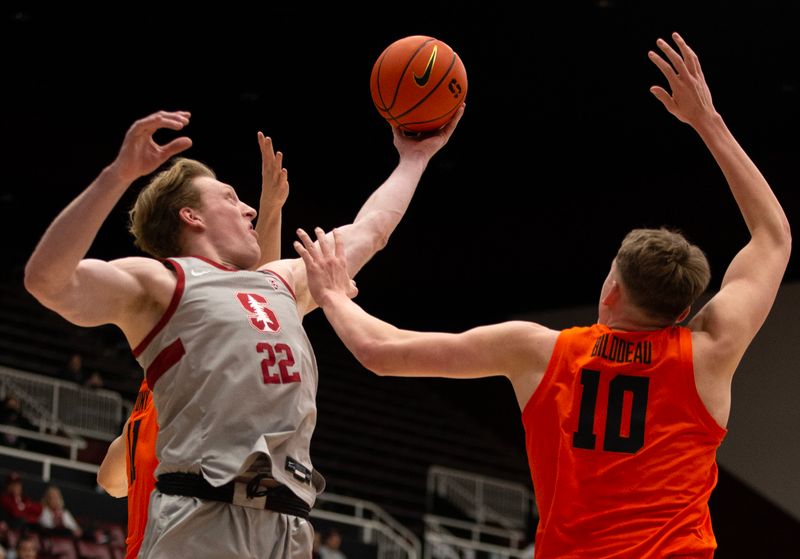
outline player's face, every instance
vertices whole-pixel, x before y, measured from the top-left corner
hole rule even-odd
[[[249,269],[256,265],[261,257],[257,234],[252,223],[257,214],[256,210],[241,201],[232,187],[211,177],[196,178],[194,184],[201,194],[202,208],[197,211],[202,218],[211,241],[223,263],[242,269]]]

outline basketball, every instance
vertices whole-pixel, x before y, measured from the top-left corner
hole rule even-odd
[[[370,86],[372,99],[380,115],[393,126],[409,132],[427,132],[439,129],[449,121],[464,102],[468,85],[465,67],[457,53],[443,41],[428,36],[414,35],[397,40],[388,46],[377,59],[372,69]]]

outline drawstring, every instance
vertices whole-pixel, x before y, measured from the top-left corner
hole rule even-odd
[[[260,488],[260,482],[265,479],[271,479],[270,475],[261,473],[263,474],[256,474],[252,479],[247,482],[246,491],[246,495],[248,499],[267,496],[268,492],[268,487]]]

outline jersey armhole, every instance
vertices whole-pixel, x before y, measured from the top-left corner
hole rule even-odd
[[[175,260],[169,258],[160,260],[167,267],[173,269],[176,275],[176,286],[169,304],[163,315],[158,322],[138,345],[133,350],[134,357],[139,357],[153,339],[164,327],[174,313],[185,289],[185,273],[181,265]]]

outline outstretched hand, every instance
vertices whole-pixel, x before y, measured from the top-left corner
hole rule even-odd
[[[270,208],[282,208],[288,197],[289,193],[288,171],[282,166],[283,160],[283,156],[282,152],[274,150],[272,139],[259,131],[257,135],[262,159],[262,187],[261,196]]]
[[[190,113],[185,111],[168,112],[160,111],[134,122],[127,132],[117,157],[112,164],[113,169],[121,179],[131,182],[138,178],[154,171],[170,158],[187,149],[192,145],[191,139],[185,136],[179,137],[164,145],[157,144],[153,138],[156,131],[163,128],[174,130],[181,130],[189,123]]]
[[[659,86],[653,86],[649,89],[655,97],[660,100],[667,110],[681,121],[695,127],[705,117],[713,116],[716,112],[713,105],[711,95],[703,74],[698,57],[678,33],[673,33],[672,37],[680,50],[680,54],[673,49],[664,39],[657,39],[657,45],[668,58],[669,62],[653,51],[648,52],[649,58],[661,71],[667,79],[671,93]]]
[[[448,142],[464,113],[466,104],[462,104],[457,111],[451,120],[441,128],[437,130],[417,135],[408,135],[397,127],[393,127],[394,140],[394,144],[401,157],[415,151],[420,152],[429,158],[441,149]]]
[[[350,298],[355,297],[358,292],[355,283],[348,275],[344,244],[339,231],[334,228],[332,236],[327,236],[321,228],[317,227],[315,231],[317,242],[315,243],[303,229],[298,229],[297,234],[301,241],[294,241],[294,248],[302,258],[305,264],[309,290],[313,298],[320,307],[324,307],[330,300],[331,295],[343,294]]]

